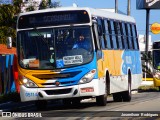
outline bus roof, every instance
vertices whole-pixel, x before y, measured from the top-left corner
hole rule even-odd
[[[125,15],[115,13],[103,10],[96,9],[85,7],[61,7],[57,8],[51,8],[40,10],[33,11],[29,12],[22,13],[21,12],[19,16],[24,15],[39,13],[51,12],[54,11],[52,12],[61,11],[65,11],[80,10],[84,10],[88,11],[89,15],[92,16],[96,16],[106,18],[117,20],[121,21],[132,22],[130,23],[135,23],[135,19],[133,17]]]

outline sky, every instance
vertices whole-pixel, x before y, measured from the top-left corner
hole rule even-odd
[[[52,0],[55,1],[60,1],[60,5],[61,3],[62,7],[65,7],[72,6],[74,2],[75,3],[79,6],[77,7],[83,7],[100,8],[115,8],[115,0]],[[131,17],[132,15],[135,19],[137,24],[138,35],[139,34],[145,35],[146,33],[146,10],[138,10],[136,7],[136,0],[131,0]],[[160,23],[160,8],[158,11],[158,9],[156,10],[150,10],[150,25],[154,23],[155,22],[156,22]],[[123,12],[127,14],[127,1],[129,0],[118,0],[118,10]],[[160,40],[160,34],[153,34],[150,32],[151,37],[152,41]]]

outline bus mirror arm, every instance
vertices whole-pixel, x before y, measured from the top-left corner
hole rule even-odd
[[[7,37],[7,49],[11,49],[12,47],[12,38],[11,37]]]

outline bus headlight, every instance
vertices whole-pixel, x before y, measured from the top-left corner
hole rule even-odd
[[[154,78],[159,79],[160,79],[160,73],[155,73],[154,76]]]
[[[27,87],[32,88],[38,87],[34,82],[24,77],[22,80],[23,85]]]
[[[79,82],[79,84],[90,83],[88,82],[92,81],[93,78],[96,73],[96,70],[94,69],[90,71],[90,72],[83,76]]]

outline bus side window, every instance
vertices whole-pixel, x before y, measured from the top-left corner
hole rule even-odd
[[[104,29],[105,33],[104,34],[105,36],[106,48],[111,49],[112,47],[111,39],[111,35],[109,31],[110,28],[108,27],[110,27],[109,22],[108,20],[104,20]]]
[[[122,25],[122,35],[124,46],[125,49],[128,49],[129,47],[127,39],[126,29],[125,24],[123,21],[121,25]]]
[[[119,49],[123,49],[123,47],[121,35],[120,23],[119,22],[115,22],[115,29],[117,41],[118,44],[117,44],[119,47]]]
[[[102,25],[103,20],[100,18],[97,19],[98,27],[98,31],[102,33],[100,34],[99,35],[99,41],[101,49],[104,49],[105,47],[104,39],[103,32],[104,34],[103,29],[103,23]]]
[[[128,23],[126,24],[127,30],[127,36],[129,44],[129,48],[132,49],[133,49],[133,46],[131,34],[130,24]]]
[[[134,40],[132,28],[132,24],[129,24],[130,28],[131,36],[131,40],[133,49],[135,49]]]
[[[115,33],[115,29],[114,22],[112,21],[110,21],[111,25],[111,32],[112,36],[113,48],[116,49],[118,48],[117,45],[116,37]]]
[[[133,37],[134,47],[137,51],[138,49],[137,38],[135,26],[133,23],[131,26],[132,30],[132,35]]]

